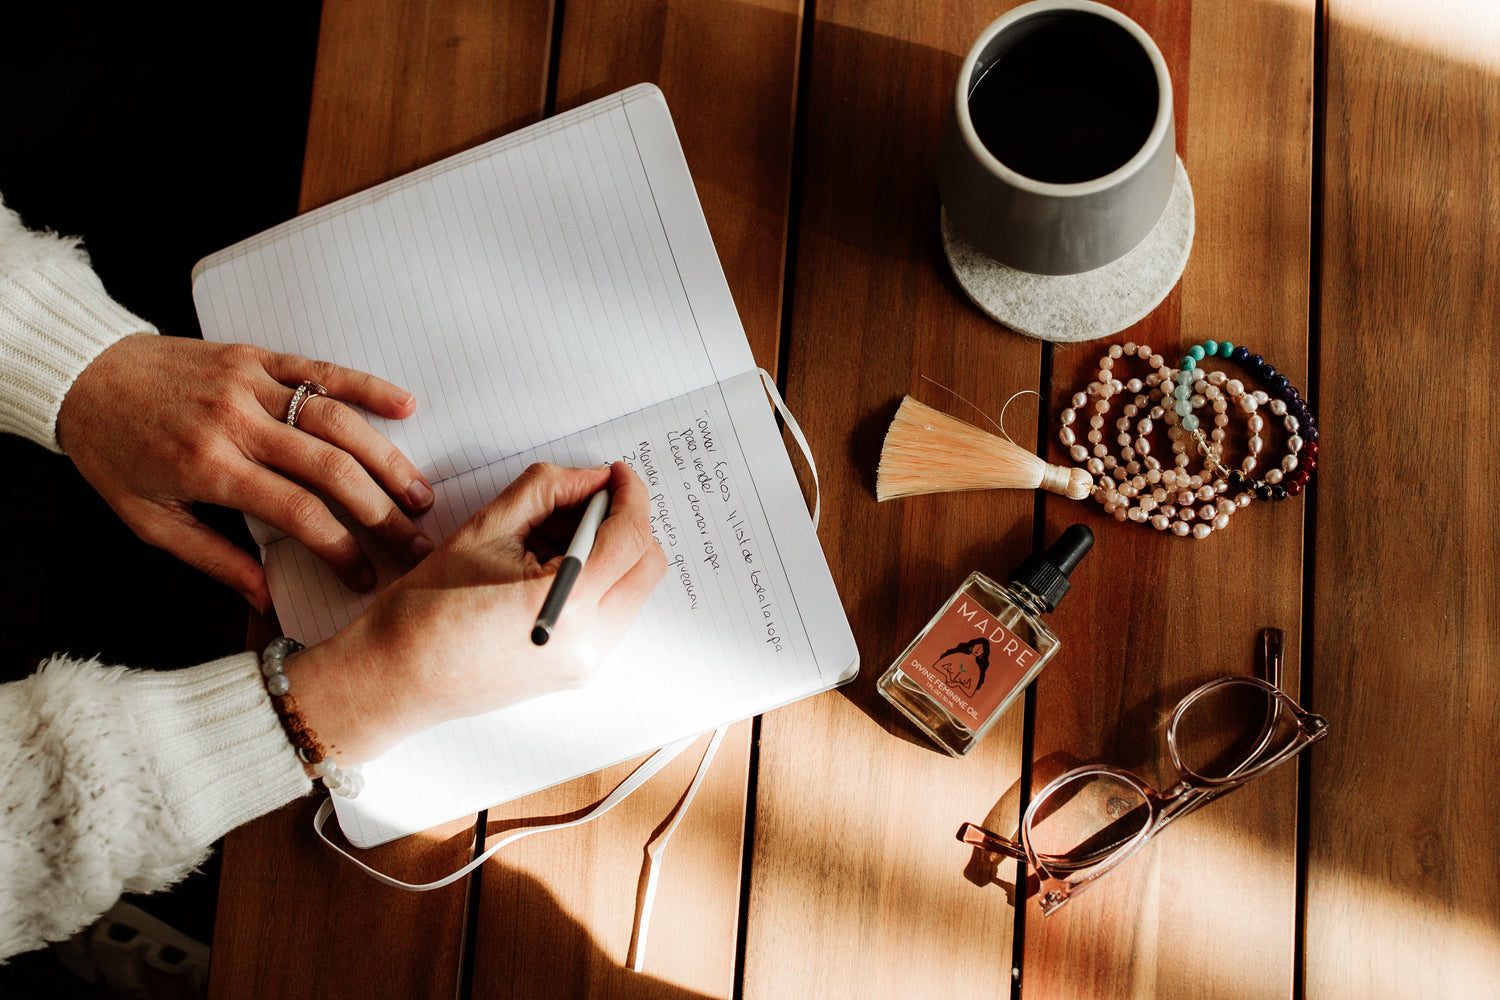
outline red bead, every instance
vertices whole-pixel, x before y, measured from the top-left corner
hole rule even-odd
[[[1286,490],[1289,496],[1298,496],[1304,491],[1305,482],[1294,479],[1286,483]]]
[[[1319,450],[1318,442],[1315,440],[1306,440],[1303,445],[1302,454],[1309,457],[1314,457],[1318,454]]]
[[[1301,462],[1301,468],[1309,472],[1313,471],[1317,468],[1318,462],[1316,454],[1304,456]]]
[[[1291,482],[1295,483],[1300,488],[1306,485],[1310,478],[1310,473],[1304,470],[1298,470],[1291,478]]]

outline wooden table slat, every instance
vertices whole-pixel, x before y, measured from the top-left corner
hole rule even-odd
[[[929,496],[876,505],[872,487],[880,442],[903,392],[952,411],[958,404],[921,377],[936,379],[995,415],[1012,392],[1040,382],[1039,344],[999,330],[964,300],[941,259],[933,156],[964,47],[998,11],[955,2],[859,3],[822,1],[813,30],[787,394],[821,464],[823,519],[819,534],[859,644],[862,672],[851,685],[770,714],[763,720],[744,984],[745,997],[1005,996],[1009,992],[1013,918],[1005,884],[1014,880],[1013,866],[970,865],[971,852],[953,838],[961,821],[983,818],[1019,776],[1022,712],[1010,712],[968,758],[955,762],[925,740],[875,693],[875,680],[971,569],[1004,575],[1030,550],[1034,499],[1022,492]],[[1034,440],[1034,406],[1017,406],[1006,421],[1017,440]]]
[[[1328,716],[1332,735],[1312,756],[1306,904],[1306,996],[1337,999],[1424,996],[1469,1000],[1500,996],[1500,813],[1492,779],[1500,722],[1500,540],[1495,385],[1487,355],[1500,338],[1500,16],[1493,4],[1449,0],[1418,6],[1384,0],[1331,0],[1327,6],[1327,102],[1324,164],[1320,364],[1321,464],[1318,472],[1311,707]]]
[[[1105,345],[1128,340],[1151,345],[1174,365],[1188,346],[1209,338],[1247,345],[1305,388],[1307,367],[1313,43],[1313,3],[1279,5],[1120,5],[1147,25],[1170,58],[1177,95],[1179,147],[1195,193],[1196,240],[1183,280],[1166,305],[1120,336],[1054,350],[1051,413],[1093,378]],[[1048,536],[1079,519],[1094,528],[1097,543],[1055,616],[1058,634],[1075,640],[1038,681],[1034,740],[1035,788],[1072,765],[1100,761],[1137,771],[1165,790],[1175,779],[1166,754],[1165,723],[1178,700],[1200,684],[1221,676],[1252,674],[1259,628],[1283,628],[1289,647],[1284,689],[1297,694],[1301,624],[1303,503],[1257,503],[1235,514],[1228,528],[1201,541],[1108,520],[1091,500],[1086,512],[1064,499],[1046,497]],[[1295,767],[1284,767],[1173,826],[1105,880],[1048,918],[1028,901],[1022,996],[1286,997],[1291,991],[1295,951],[1297,781]],[[1053,461],[1066,461],[1053,420],[1047,438]],[[1267,455],[1280,453],[1286,435],[1267,431]],[[1277,73],[1266,73],[1264,52],[1278,52]],[[1230,423],[1231,440],[1244,441],[1242,419]],[[1105,416],[1112,435],[1120,404]],[[1149,370],[1138,361],[1126,370],[1143,377]]]

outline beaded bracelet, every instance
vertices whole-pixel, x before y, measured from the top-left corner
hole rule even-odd
[[[290,680],[284,671],[286,657],[305,648],[299,641],[286,637],[278,637],[268,644],[261,658],[261,669],[273,707],[300,759],[311,766],[314,773],[333,794],[348,798],[355,798],[364,786],[364,778],[357,768],[340,769],[312,729],[307,726],[294,696],[290,695]]]
[[[1280,417],[1288,435],[1287,454],[1260,479],[1253,476],[1263,444],[1259,435],[1264,425],[1263,419],[1249,406],[1249,453],[1240,471],[1227,473],[1231,489],[1247,488],[1259,499],[1283,500],[1303,492],[1317,466],[1318,432],[1315,417],[1298,390],[1260,355],[1251,353],[1243,345],[1207,340],[1200,345],[1194,345],[1180,362],[1181,372],[1194,372],[1205,358],[1218,356],[1240,365],[1268,387],[1269,391],[1256,392],[1252,398],[1268,406],[1273,416]],[[1221,383],[1233,389],[1240,388],[1238,380],[1226,379]],[[1197,438],[1206,460],[1208,454],[1200,433]],[[1197,427],[1184,427],[1191,432]]]
[[[1060,437],[1072,457],[1100,480],[1091,492],[1116,520],[1130,520],[1200,539],[1227,526],[1230,513],[1256,499],[1280,499],[1301,493],[1316,466],[1316,423],[1299,393],[1260,358],[1230,344],[1210,341],[1192,348],[1175,370],[1147,346],[1131,343],[1110,346],[1094,381],[1071,399],[1072,406],[1062,412]],[[1267,403],[1289,432],[1288,454],[1260,480],[1252,477],[1265,445],[1260,435],[1265,423],[1257,409]],[[1231,406],[1245,411],[1250,435],[1241,468],[1232,470],[1223,463],[1223,447]],[[1197,363],[1209,356],[1223,356],[1238,363],[1269,384],[1277,398],[1261,390],[1247,390],[1241,382],[1218,371],[1202,372]],[[1119,458],[1104,444],[1104,424],[1112,396],[1123,391],[1135,394],[1116,423]],[[1172,442],[1173,463],[1166,467],[1152,454],[1149,436],[1160,420]],[[1117,360],[1137,356],[1155,370],[1144,379],[1119,380],[1114,370]],[[1079,443],[1072,425],[1092,398],[1087,437],[1091,449]],[[1214,412],[1212,431],[1205,435],[1195,411],[1209,404]],[[1188,441],[1193,442],[1204,463],[1200,472],[1189,471]],[[1143,415],[1132,427],[1131,419]]]
[[[1175,371],[1146,345],[1113,345],[1101,360],[1098,378],[1071,399],[1073,406],[1063,411],[1061,437],[1075,461],[1086,461],[1087,472],[1102,477],[1092,494],[1116,520],[1131,520],[1182,536],[1206,537],[1212,530],[1224,528],[1237,502],[1222,496],[1228,486],[1222,478],[1217,483],[1189,470],[1186,449],[1175,442],[1173,464],[1166,467],[1152,453],[1149,437],[1159,420],[1173,431],[1182,411],[1188,413],[1207,402],[1203,395],[1176,399]],[[1117,459],[1103,443],[1103,425],[1112,396],[1122,391],[1136,394],[1116,423],[1120,453]],[[1143,379],[1133,378],[1122,382],[1114,372],[1115,363],[1127,355],[1143,359],[1155,370]],[[1071,426],[1090,398],[1094,398],[1087,440],[1093,445],[1093,456],[1077,442]],[[1131,419],[1144,411],[1146,415],[1134,425],[1135,436],[1131,434]],[[1237,504],[1242,506],[1250,501],[1246,495]]]

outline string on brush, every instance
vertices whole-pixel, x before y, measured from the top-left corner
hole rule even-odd
[[[928,406],[909,396],[905,396],[886,435],[877,472],[876,494],[879,501],[910,495],[999,488],[1044,489],[1076,500],[1088,496],[1094,483],[1086,470],[1053,465],[1012,442]]]

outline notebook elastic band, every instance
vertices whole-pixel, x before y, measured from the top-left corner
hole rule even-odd
[[[810,446],[799,425],[788,409],[773,379],[765,369],[758,369],[765,388],[774,406],[785,422],[802,452],[811,471],[814,484],[814,505],[812,515],[812,522],[815,532],[818,526],[820,514],[820,489],[816,464]]]

